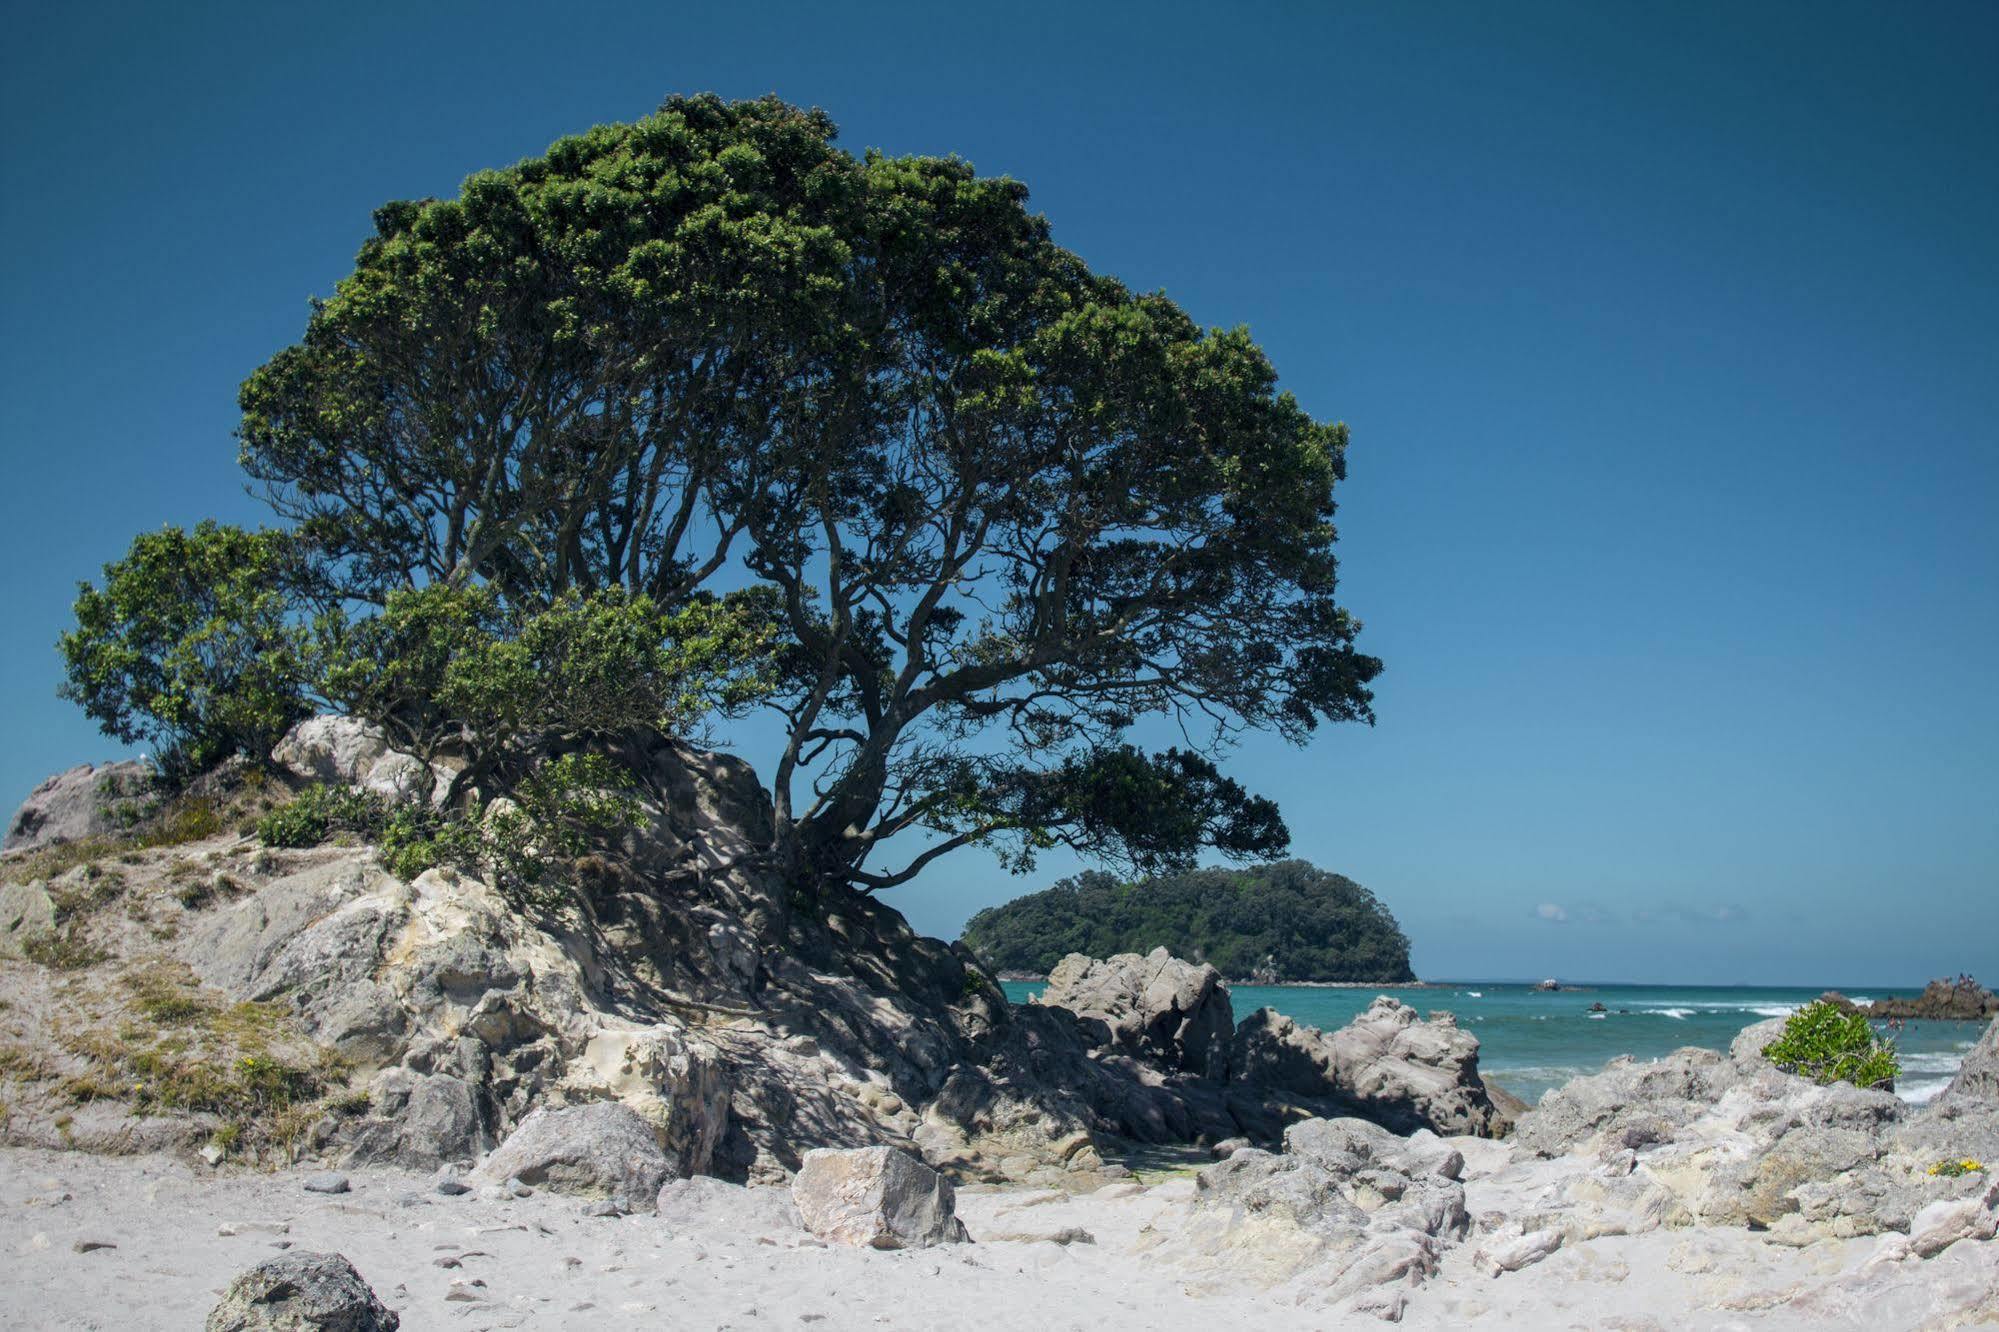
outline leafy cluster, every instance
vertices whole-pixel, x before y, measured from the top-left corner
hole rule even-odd
[[[1900,1070],[1894,1044],[1880,1037],[1863,1014],[1843,1012],[1838,1005],[1818,1000],[1788,1017],[1780,1038],[1764,1047],[1762,1054],[1780,1068],[1823,1085],[1844,1081],[1863,1088],[1890,1087]]]
[[[1231,979],[1266,981],[1356,981],[1391,983],[1412,981],[1408,941],[1385,906],[1359,884],[1299,860],[1235,869],[1207,868],[1127,884],[1099,871],[1086,873],[974,915],[964,929],[964,942],[993,969],[1045,974],[1068,952],[1099,957],[1164,946],[1178,956],[1211,963]]]

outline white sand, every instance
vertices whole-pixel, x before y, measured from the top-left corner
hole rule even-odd
[[[1309,1277],[1266,1292],[1177,1262],[1171,1238],[1192,1185],[1180,1179],[1125,1198],[1008,1191],[960,1193],[960,1214],[979,1243],[910,1252],[834,1250],[799,1232],[757,1231],[724,1214],[679,1229],[654,1216],[587,1218],[578,1200],[544,1193],[508,1201],[436,1195],[429,1175],[374,1169],[348,1172],[353,1192],[329,1197],[302,1191],[307,1173],[214,1172],[159,1157],[118,1158],[0,1149],[0,1326],[30,1328],[197,1328],[231,1277],[287,1244],[346,1255],[411,1332],[439,1327],[931,1329],[1306,1328],[1382,1325],[1314,1305]],[[1859,1267],[1877,1240],[1827,1241],[1799,1251],[1767,1244],[1745,1232],[1669,1230],[1579,1244],[1521,1272],[1490,1278],[1470,1265],[1479,1237],[1453,1249],[1441,1272],[1413,1292],[1403,1326],[1562,1328],[1912,1328],[1975,1291],[1999,1292],[1999,1242],[1963,1242],[1908,1274],[1890,1295],[1832,1317],[1782,1308],[1782,1298]],[[1513,1167],[1471,1185],[1471,1213],[1532,1202],[1542,1167]],[[1089,1230],[1095,1244],[1029,1240],[1068,1227]],[[109,1242],[117,1247],[77,1252],[78,1241]]]

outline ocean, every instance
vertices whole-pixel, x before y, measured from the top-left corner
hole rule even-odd
[[[1653,1059],[1690,1044],[1724,1051],[1743,1027],[1769,1017],[1785,1016],[1819,996],[1825,988],[1709,987],[1601,984],[1543,993],[1518,982],[1461,982],[1416,987],[1347,988],[1231,985],[1231,997],[1237,1020],[1266,1005],[1302,1023],[1330,1030],[1344,1025],[1378,994],[1392,995],[1422,1012],[1448,1010],[1480,1040],[1481,1075],[1530,1103],[1578,1075],[1596,1072],[1617,1055]],[[1984,1028],[1981,1022],[1911,1022],[1896,1037],[1903,1072],[1895,1089],[1903,1099],[1920,1103],[1940,1093]],[[1006,982],[1009,999],[1020,1003],[1044,988],[1041,982]],[[1858,1002],[1918,991],[1863,988],[1843,991]],[[1589,1012],[1598,1001],[1608,1012]]]

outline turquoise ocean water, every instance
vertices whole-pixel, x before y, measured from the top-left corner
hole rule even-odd
[[[1447,1009],[1481,1041],[1480,1069],[1488,1079],[1530,1102],[1575,1076],[1600,1070],[1608,1060],[1624,1053],[1650,1060],[1688,1044],[1724,1050],[1741,1028],[1768,1017],[1784,1016],[1818,996],[1822,989],[1679,987],[1604,984],[1543,993],[1516,982],[1467,982],[1373,989],[1231,985],[1236,1020],[1266,1005],[1300,1022],[1329,1030],[1344,1025],[1378,994],[1389,994],[1424,1012]],[[1983,1028],[1979,1023],[1920,1022],[1906,1024],[1896,1037],[1904,1070],[1896,1091],[1908,1101],[1928,1100],[1944,1087]],[[1020,1003],[1043,988],[1039,982],[1007,982],[1008,998]],[[1843,992],[1862,1001],[1917,992],[1862,988]],[[1609,1011],[1600,1015],[1588,1011],[1598,1001]]]

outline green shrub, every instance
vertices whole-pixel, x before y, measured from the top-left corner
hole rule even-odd
[[[1804,1007],[1787,1020],[1781,1037],[1763,1048],[1764,1056],[1783,1070],[1809,1078],[1824,1086],[1841,1080],[1864,1088],[1890,1087],[1900,1070],[1894,1045],[1878,1036],[1864,1015],[1846,1012],[1833,1003],[1818,1001]]]
[[[270,847],[297,848],[316,846],[336,832],[346,831],[369,837],[377,835],[390,819],[384,802],[373,795],[335,786],[317,785],[305,788],[297,797],[260,817],[254,824],[256,835]]]
[[[253,532],[205,521],[190,532],[171,526],[135,538],[125,558],[104,566],[104,587],[82,584],[74,608],[77,626],[58,639],[66,673],[59,694],[81,705],[106,733],[126,743],[150,743],[161,771],[171,778],[187,777],[238,751],[261,760],[290,725],[309,711],[303,699],[302,632],[286,589],[295,564],[292,540],[280,532]]]

